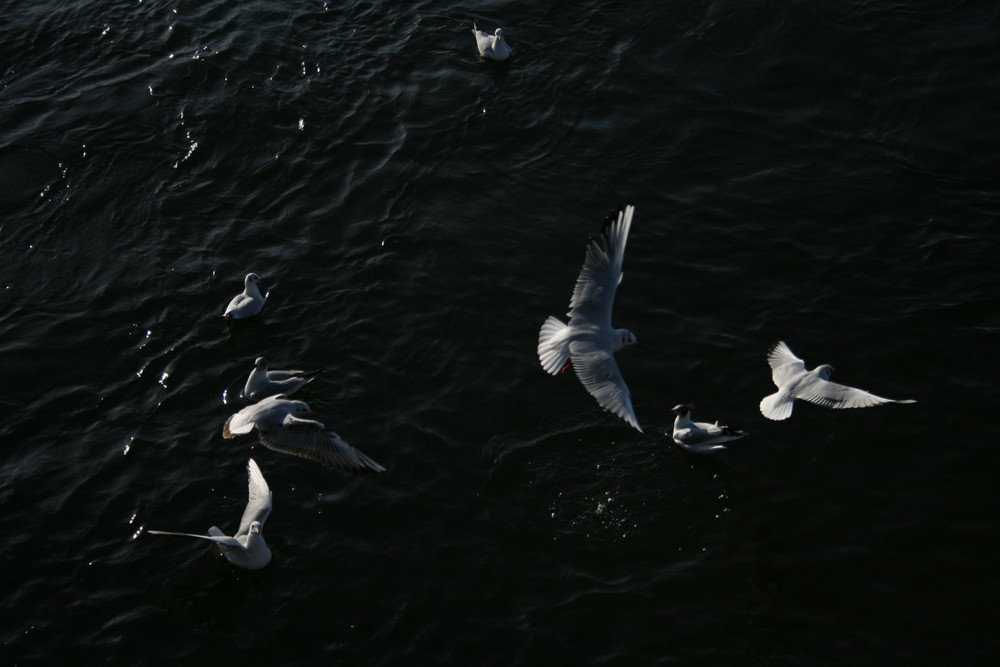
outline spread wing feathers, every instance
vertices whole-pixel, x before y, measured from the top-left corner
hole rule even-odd
[[[243,548],[243,545],[235,538],[223,535],[205,535],[177,532],[151,530],[146,531],[151,534],[178,536],[197,538],[214,542],[218,544],[232,547]]]
[[[790,349],[784,341],[777,341],[768,351],[767,359],[772,371],[773,380],[776,386],[781,387],[793,378],[805,372],[804,361],[793,354]]]
[[[569,318],[581,317],[609,323],[616,289],[621,280],[624,254],[635,206],[629,205],[618,211],[617,218],[613,214],[606,221],[600,239],[590,239],[584,264],[576,282],[570,305]]]
[[[360,451],[349,445],[337,433],[325,428],[317,429],[302,425],[286,425],[260,432],[260,442],[270,448],[284,453],[313,460],[331,469],[356,474],[373,474],[385,472],[385,468]]]
[[[540,329],[537,352],[542,366],[546,372],[555,375],[559,374],[565,365],[570,353],[569,342],[567,338],[570,327],[555,317],[549,316]]]
[[[860,408],[873,406],[887,403],[908,402],[913,401],[899,401],[878,396],[864,390],[859,389],[824,380],[818,380],[801,389],[797,397],[824,407],[837,409]]]
[[[251,458],[248,462],[248,502],[241,519],[240,525],[235,537],[245,536],[249,534],[251,524],[255,521],[264,524],[271,511],[273,502],[272,493],[257,463]]]
[[[613,353],[610,349],[603,349],[586,340],[571,343],[571,359],[577,376],[588,392],[592,394],[604,409],[619,417],[641,432],[630,398],[630,393],[616,364]]]

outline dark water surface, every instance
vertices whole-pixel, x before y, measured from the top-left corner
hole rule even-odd
[[[75,663],[87,656],[117,664],[919,664],[995,664],[999,640],[997,391],[1000,256],[1000,11],[996,3],[794,2],[336,2],[319,0],[15,2],[0,21],[0,644],[2,664]],[[588,237],[621,201],[637,206],[614,317],[649,347],[618,354],[644,434],[603,413],[572,375],[546,376],[534,355],[538,328],[548,314],[564,315]],[[360,480],[220,434],[224,419],[243,405],[237,393],[258,354],[280,367],[325,367],[328,372],[301,393],[326,422],[390,471]],[[757,404],[772,388],[765,352],[779,338],[812,365],[832,363],[840,381],[918,403],[839,412],[800,403],[788,423],[764,420]],[[275,495],[266,531],[274,562],[260,573],[235,570],[206,543],[147,535],[146,530],[234,530],[246,499],[246,459],[257,459]],[[669,443],[670,406],[686,402],[752,434],[716,457],[693,457]],[[277,278],[262,318],[232,328],[217,317],[250,270]],[[501,25],[517,52],[506,66],[479,62],[470,30],[473,14],[486,28]]]

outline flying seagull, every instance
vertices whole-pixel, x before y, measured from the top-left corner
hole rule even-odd
[[[229,417],[223,428],[223,436],[230,439],[250,433],[255,427],[258,431],[260,442],[268,448],[288,454],[313,460],[331,469],[356,474],[373,474],[385,472],[385,468],[349,444],[322,423],[311,418],[316,415],[305,402],[288,400],[284,395],[275,395],[246,407]]]
[[[568,325],[550,315],[540,329],[537,351],[543,369],[554,375],[566,370],[571,364],[581,382],[604,409],[621,418],[641,432],[631,401],[629,391],[616,364],[614,353],[626,346],[639,344],[634,334],[626,329],[614,329],[611,325],[611,313],[616,289],[622,278],[622,266],[625,248],[635,207],[629,204],[607,219],[600,239],[591,239],[583,267],[577,279],[570,305]]]
[[[806,372],[803,360],[795,356],[784,341],[779,341],[770,348],[767,359],[772,371],[773,381],[778,388],[777,392],[762,399],[760,409],[764,416],[773,420],[785,420],[791,416],[795,399],[802,399],[824,407],[839,409],[868,407],[886,403],[914,403],[914,400],[897,400],[881,397],[860,389],[828,381],[835,368],[825,364]]]
[[[262,527],[272,508],[272,494],[257,463],[251,458],[248,462],[249,484],[249,499],[236,534],[232,537],[226,536],[216,525],[209,528],[208,535],[151,530],[149,534],[184,536],[212,541],[233,565],[250,570],[257,570],[266,566],[271,560],[272,555],[262,535]]]

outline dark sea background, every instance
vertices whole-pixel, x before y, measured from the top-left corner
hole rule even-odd
[[[1000,649],[998,373],[1000,317],[1000,5],[994,2],[783,1],[337,2],[330,0],[17,0],[5,3],[0,31],[0,664],[453,664],[995,665]],[[637,205],[613,318],[647,346],[617,354],[644,433],[603,412],[572,374],[547,376],[535,356],[538,328],[549,314],[564,316],[587,242],[613,207]],[[238,393],[258,354],[278,368],[326,368],[300,395],[340,435],[389,469],[382,477],[357,478],[220,434],[225,419],[244,405]],[[780,338],[811,367],[830,362],[841,382],[917,403],[838,412],[800,402],[787,423],[764,420],[757,403],[773,390],[765,353]],[[148,535],[147,529],[233,532],[246,503],[248,457],[257,459],[275,495],[265,532],[274,561],[259,573],[235,569],[206,542]],[[671,443],[672,405],[693,401],[697,417],[751,431],[719,456],[692,456]],[[231,326],[219,316],[250,270],[275,279],[261,318]],[[503,66],[480,61],[470,29],[475,16],[486,30],[501,25],[516,54]]]

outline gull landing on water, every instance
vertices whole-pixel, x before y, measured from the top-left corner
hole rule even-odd
[[[373,474],[385,472],[385,468],[347,443],[337,434],[312,417],[316,415],[305,402],[288,400],[283,394],[266,398],[256,404],[248,406],[229,417],[223,428],[223,436],[228,439],[251,433],[254,428],[258,430],[260,442],[265,446],[276,451],[313,460],[326,467],[339,471],[357,474]]]
[[[625,329],[614,329],[611,325],[611,313],[616,289],[622,278],[622,267],[625,248],[635,207],[629,204],[607,219],[600,239],[590,241],[583,267],[577,279],[570,305],[568,325],[550,315],[540,329],[537,351],[543,369],[554,376],[572,365],[580,381],[604,409],[621,418],[641,432],[631,401],[629,391],[616,364],[614,353],[626,346],[639,344],[634,334]]]
[[[498,27],[493,35],[480,31],[474,21],[474,26],[472,31],[476,39],[479,53],[484,59],[500,61],[505,60],[510,57],[512,50],[503,37],[502,29]]]
[[[255,361],[255,368],[250,374],[244,388],[243,394],[246,399],[253,402],[278,394],[290,395],[315,378],[323,369],[310,371],[294,370],[269,370],[266,358],[258,357]]]
[[[197,538],[214,542],[221,552],[233,565],[250,570],[256,570],[264,567],[271,561],[271,554],[262,534],[262,527],[272,508],[272,494],[256,462],[251,458],[248,462],[249,484],[249,498],[236,534],[232,537],[226,536],[216,525],[209,528],[207,535],[152,530],[146,531],[152,534],[181,536]]]
[[[768,353],[768,362],[772,370],[773,380],[779,391],[762,399],[760,409],[764,416],[773,420],[785,420],[791,416],[795,399],[802,399],[824,407],[839,409],[868,407],[888,403],[915,403],[915,400],[898,400],[881,397],[860,389],[828,381],[834,369],[831,365],[821,365],[810,371],[805,370],[804,361],[794,355],[784,341],[780,341],[771,347]]]
[[[265,302],[265,296],[261,294],[257,284],[265,283],[266,279],[255,273],[248,273],[245,278],[243,292],[233,297],[225,310],[224,315],[225,319],[242,319],[257,315],[261,310]]]
[[[696,453],[709,453],[726,449],[724,443],[744,437],[746,432],[720,425],[717,421],[713,424],[692,421],[691,414],[694,404],[680,404],[671,409],[676,415],[672,433],[673,440],[683,448]]]

